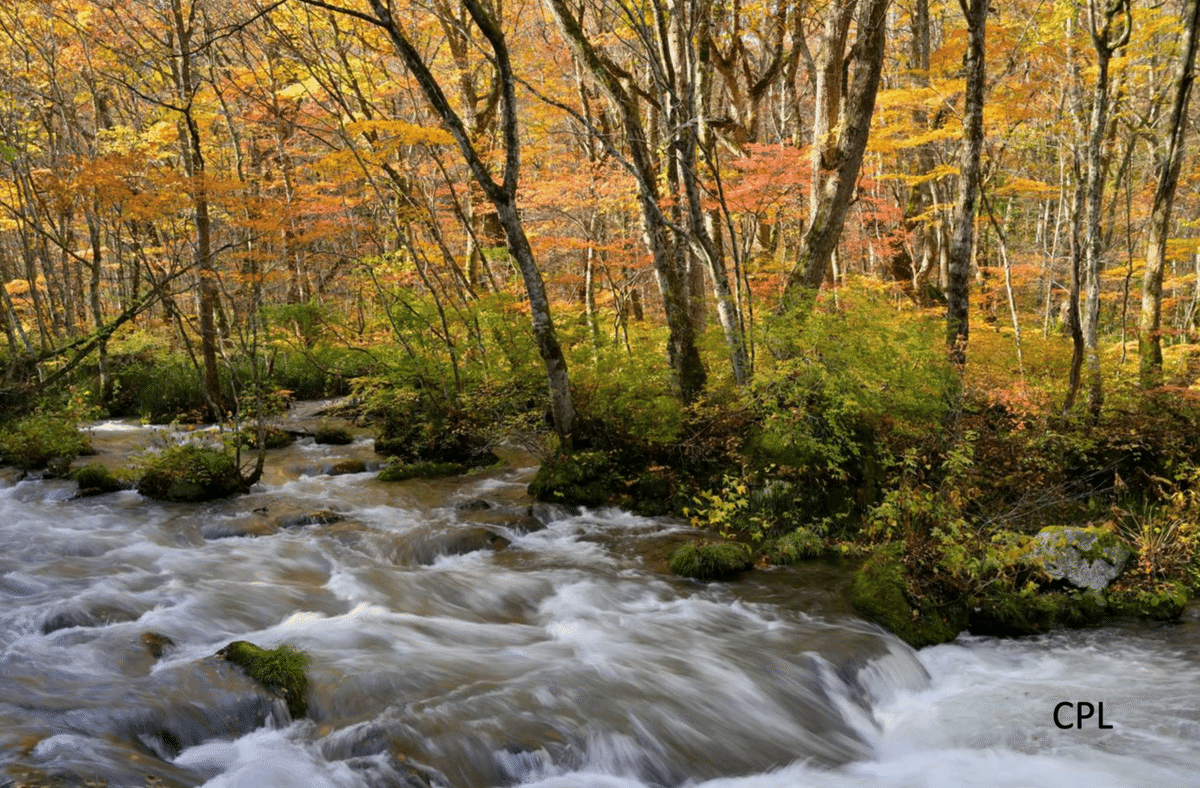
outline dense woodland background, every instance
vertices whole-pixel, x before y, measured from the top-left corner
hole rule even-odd
[[[903,311],[948,310],[963,362],[968,321],[1008,337],[1011,351],[991,342],[1018,378],[1043,372],[1027,346],[1080,328],[1094,406],[1103,395],[1100,373],[1129,375],[1140,325],[1149,383],[1158,382],[1156,346],[1166,344],[1171,380],[1191,382],[1186,361],[1197,319],[1196,172],[1186,150],[1196,5],[1042,1],[1001,7],[913,2],[772,3],[687,1],[388,3],[166,1],[154,2],[10,2],[0,13],[0,271],[7,380],[54,378],[82,350],[98,352],[105,393],[108,343],[133,329],[172,332],[203,369],[210,409],[229,410],[219,379],[220,356],[244,350],[266,313],[311,345],[316,331],[332,332],[348,347],[395,345],[463,367],[490,352],[479,313],[530,308],[544,358],[562,344],[548,321],[585,322],[590,344],[632,346],[644,323],[666,325],[675,390],[690,401],[709,377],[747,384],[760,364],[771,314],[812,311],[811,288],[825,286],[819,309],[838,308],[838,288],[878,291]],[[694,348],[717,325],[726,351],[701,360]],[[1181,184],[1171,213],[1172,176]]]
[[[250,443],[235,437],[226,495],[261,475],[269,419],[291,399],[353,393],[357,416],[375,424],[394,479],[487,465],[496,441],[521,439],[545,462],[530,492],[554,501],[686,514],[733,543],[795,538],[763,561],[831,545],[902,544],[900,582],[915,623],[922,599],[975,600],[986,630],[1035,631],[1084,613],[1005,607],[1010,599],[1069,599],[1020,557],[1022,540],[1047,523],[1086,522],[1106,527],[1140,556],[1123,587],[1135,612],[1174,616],[1200,579],[1198,532],[1200,261],[1192,89],[1199,5],[1187,2],[854,0],[787,4],[718,0],[282,0],[270,3],[223,0],[16,0],[0,7],[0,362],[8,422],[0,436],[5,461],[34,469],[85,449],[72,424],[96,413],[257,425]],[[195,454],[149,461],[170,488],[174,473],[210,478],[217,466]],[[246,445],[259,445],[255,471],[237,477]]]

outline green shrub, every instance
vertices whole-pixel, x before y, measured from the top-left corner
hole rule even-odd
[[[806,528],[798,528],[793,532],[786,534],[771,542],[764,548],[763,553],[771,563],[779,565],[788,565],[800,560],[820,557],[825,551],[824,541],[817,534]]]
[[[620,481],[607,454],[600,451],[582,451],[552,458],[543,464],[528,487],[529,494],[537,500],[592,507],[602,506],[609,503]]]
[[[288,645],[272,650],[265,649],[245,641],[236,641],[222,648],[218,654],[244,670],[248,676],[270,690],[281,694],[287,703],[290,714],[295,720],[307,715],[307,701],[305,697],[308,685],[306,669],[311,659],[307,654]]]
[[[276,449],[285,447],[292,444],[295,440],[295,436],[285,430],[275,427],[266,427],[263,440],[266,449]],[[245,448],[257,449],[257,428],[253,426],[243,426],[238,435],[239,445]]]
[[[152,499],[174,502],[198,502],[218,499],[246,492],[246,487],[233,454],[218,448],[186,444],[169,447],[145,460],[137,487],[142,494]]]
[[[672,572],[678,575],[703,581],[723,580],[734,576],[752,567],[750,551],[743,545],[729,542],[717,543],[685,544],[676,549],[671,555],[669,564]]]
[[[100,463],[91,463],[76,470],[72,475],[78,486],[81,493],[94,493],[104,494],[129,489],[132,485],[114,476],[108,468]]]
[[[34,414],[20,419],[0,432],[0,454],[4,462],[25,470],[39,470],[47,467],[53,459],[68,463],[74,458],[90,451],[90,445],[75,425],[74,421],[59,414]]]
[[[161,424],[179,420],[201,421],[207,407],[199,377],[193,364],[185,356],[160,353],[150,356],[121,359],[114,363],[114,376],[116,384],[115,401],[109,406],[114,415],[132,415],[152,424]]]

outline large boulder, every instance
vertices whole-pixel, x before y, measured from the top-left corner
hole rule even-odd
[[[1102,528],[1053,526],[1042,529],[1028,545],[1026,556],[1036,561],[1047,575],[1056,580],[1062,579],[1079,588],[1097,591],[1104,589],[1122,573],[1131,555],[1131,551],[1123,545],[1115,534]]]

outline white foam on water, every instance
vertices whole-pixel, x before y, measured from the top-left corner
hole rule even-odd
[[[332,788],[362,788],[367,784],[344,763],[324,761],[312,748],[293,739],[286,731],[263,729],[234,741],[213,741],[184,750],[173,763],[209,778],[202,788]]]

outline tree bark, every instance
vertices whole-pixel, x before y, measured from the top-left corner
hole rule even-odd
[[[1166,149],[1156,167],[1157,183],[1151,212],[1139,324],[1139,365],[1140,381],[1143,388],[1150,388],[1160,384],[1162,379],[1161,316],[1161,303],[1166,244],[1184,151],[1188,104],[1194,78],[1193,71],[1198,45],[1200,1],[1189,0],[1183,17],[1184,33],[1173,82],[1173,96]]]
[[[860,0],[857,11],[857,37],[849,59],[855,67],[837,129],[836,140],[823,159],[821,183],[795,265],[786,280],[778,312],[786,312],[812,301],[824,277],[841,234],[863,159],[880,80],[885,48],[885,22],[889,0]],[[822,140],[827,136],[814,131],[814,140]]]
[[[668,331],[668,359],[676,391],[685,402],[694,401],[704,389],[707,375],[696,345],[694,329],[689,316],[687,284],[684,271],[680,268],[668,225],[659,203],[658,178],[647,130],[637,106],[637,97],[627,88],[633,77],[599,52],[587,37],[580,21],[565,0],[545,0],[558,23],[564,39],[575,56],[607,95],[619,115],[638,189],[638,199],[643,227],[662,295]]]
[[[1087,167],[1084,262],[1085,299],[1082,320],[1088,381],[1088,408],[1093,417],[1098,415],[1104,400],[1098,342],[1099,304],[1102,242],[1100,228],[1104,178],[1102,155],[1103,140],[1108,124],[1108,71],[1112,54],[1128,42],[1131,31],[1131,17],[1127,0],[1116,0],[1102,9],[1097,8],[1098,0],[1089,0],[1088,8],[1091,37],[1097,54],[1097,71],[1086,155]],[[1124,20],[1114,30],[1114,21],[1119,13]]]
[[[966,91],[964,99],[963,136],[957,197],[949,249],[947,300],[947,345],[951,361],[960,368],[966,364],[969,335],[969,278],[974,240],[974,227],[980,184],[980,163],[984,136],[983,108],[986,79],[985,47],[988,0],[959,0],[967,24]]]
[[[198,305],[204,392],[212,420],[219,420],[224,412],[224,406],[217,361],[217,332],[215,319],[218,291],[211,242],[211,221],[207,191],[205,162],[199,125],[192,110],[192,102],[196,89],[192,72],[192,24],[185,17],[182,0],[172,0],[171,7],[175,38],[178,44],[178,66],[175,72],[177,92],[181,105],[186,135],[184,157],[187,172],[191,182],[191,193],[196,241],[194,256],[198,277]]]

